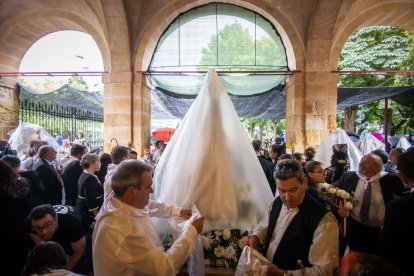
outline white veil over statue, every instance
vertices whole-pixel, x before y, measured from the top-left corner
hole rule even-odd
[[[154,198],[159,201],[170,203],[189,208],[194,204],[205,218],[203,231],[209,231],[214,229],[233,228],[248,230],[252,229],[266,213],[268,205],[273,199],[271,190],[247,134],[242,125],[229,96],[214,70],[210,69],[201,90],[172,138],[168,144],[156,168],[154,176]]]
[[[323,163],[325,168],[329,167],[331,165],[330,163],[333,152],[332,146],[335,144],[348,144],[348,153],[350,164],[350,171],[358,171],[358,166],[362,156],[361,152],[358,148],[349,137],[346,132],[342,129],[337,128],[336,131],[331,134],[324,140],[320,144],[316,151],[315,160],[319,161]]]
[[[8,141],[11,146],[11,148],[17,151],[19,156],[20,156],[27,152],[29,148],[30,141],[35,140],[40,140],[47,141],[49,145],[50,145],[57,150],[60,148],[59,144],[55,140],[46,130],[45,128],[39,125],[31,123],[25,122],[21,122],[17,128],[12,132]]]
[[[372,152],[373,150],[377,150],[377,149],[386,151],[385,150],[385,144],[381,141],[379,140],[371,134],[370,133],[366,133],[364,137],[358,144],[358,146],[361,152],[362,156]]]

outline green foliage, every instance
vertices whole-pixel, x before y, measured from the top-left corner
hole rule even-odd
[[[395,70],[400,69],[404,70],[413,69],[414,59],[414,36],[408,32],[394,27],[384,26],[371,26],[353,33],[345,44],[340,57],[339,64],[339,70]],[[370,75],[368,76],[340,76],[339,86],[343,87],[365,87],[414,85],[414,77],[400,76],[396,77],[392,76]],[[357,117],[357,128],[365,128],[366,131],[383,131],[384,111],[378,107],[378,101],[363,105],[359,106]],[[408,124],[412,119],[413,109],[401,106],[394,102],[390,107],[398,112],[393,112],[393,126],[402,119],[406,119]],[[404,134],[397,129],[391,130],[396,134]],[[396,116],[410,116],[408,117],[398,117]],[[338,121],[338,126],[342,123]]]
[[[238,21],[227,25],[219,32],[218,37],[215,34],[211,39],[207,47],[202,49],[202,56],[200,62],[203,65],[218,65],[222,69],[251,70],[253,69],[247,66],[255,66],[254,70],[270,70],[274,66],[284,64],[286,63],[286,58],[284,54],[284,50],[280,49],[277,43],[271,37],[266,37],[255,40],[250,34],[247,29],[243,29],[243,26]],[[202,69],[201,65],[198,69]]]
[[[89,91],[89,88],[86,82],[83,78],[82,76],[72,76],[68,81],[69,86],[75,89],[82,91]]]

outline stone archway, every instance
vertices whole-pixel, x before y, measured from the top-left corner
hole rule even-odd
[[[139,137],[140,145],[148,147],[150,123],[150,109],[151,95],[149,86],[145,83],[145,79],[141,73],[148,69],[152,56],[159,39],[164,31],[175,18],[181,13],[201,5],[204,5],[215,1],[207,0],[188,1],[176,0],[170,2],[161,10],[157,13],[153,15],[144,32],[138,39],[135,47],[134,67],[136,71],[134,79],[134,108],[134,121],[139,122],[138,127],[134,127],[134,137]],[[267,1],[249,1],[249,3],[232,0],[228,0],[223,3],[233,4],[253,11],[267,18],[276,28],[280,35],[285,46],[288,59],[288,63],[291,70],[303,70],[305,62],[305,44],[299,31],[293,21],[295,16],[289,17],[289,12],[282,12],[278,9],[274,9]],[[294,89],[290,89],[291,99],[295,98],[297,94]],[[292,108],[288,112],[292,113],[298,109]],[[290,84],[289,87],[296,87],[296,84]],[[136,114],[136,110],[140,110],[140,114]],[[295,7],[292,7],[292,15]],[[286,116],[293,116],[291,113]]]
[[[97,21],[94,22],[93,17],[88,17],[92,20],[85,20],[86,17],[80,16],[78,12],[48,7],[37,7],[34,6],[23,12],[13,13],[17,16],[12,16],[2,24],[2,32],[0,35],[0,71],[5,72],[18,72],[22,58],[30,47],[39,39],[47,34],[62,30],[72,30],[85,32],[90,34],[95,40],[100,50],[103,57],[105,70],[111,70],[111,55],[105,39],[104,33]],[[1,78],[1,94],[3,99],[6,99],[0,109],[0,116],[2,119],[2,123],[0,127],[0,137],[5,137],[7,132],[17,126],[18,122],[18,102],[15,85],[16,77]],[[12,11],[14,7],[9,7]]]
[[[406,0],[404,1],[378,1],[364,2],[357,6],[352,6],[349,10],[345,11],[348,15],[345,17],[341,26],[337,31],[332,43],[329,66],[331,70],[337,70],[339,58],[343,47],[345,43],[353,32],[362,28],[370,26],[394,26],[409,31],[410,33],[414,33],[414,2],[410,0]]]

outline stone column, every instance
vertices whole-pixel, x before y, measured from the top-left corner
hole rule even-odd
[[[19,108],[17,92],[16,86],[15,82],[9,81],[5,79],[0,79],[0,140],[8,140],[9,137],[5,136],[9,131],[17,127],[19,123]]]
[[[146,81],[146,77],[141,73],[135,73],[134,81],[133,86],[132,112],[133,116],[132,121],[133,133],[132,131],[133,139],[133,145],[138,151],[138,153],[142,155],[144,149],[150,149],[150,138],[151,134],[150,131],[151,109],[151,90],[149,86]]]
[[[305,115],[304,110],[305,94],[304,77],[304,73],[294,73],[289,79],[286,85],[286,140],[287,150],[290,149],[294,152],[302,152],[304,149],[304,143]]]
[[[317,71],[315,72],[306,72],[306,86],[305,109],[305,148],[309,146],[319,146],[320,142],[333,131],[336,129],[336,118],[337,96],[337,86],[339,78],[339,74],[335,74],[330,72]]]
[[[117,145],[114,140],[111,144],[111,141],[114,137],[117,140],[118,144],[124,146],[128,146],[128,143],[132,142],[132,109],[131,105],[132,101],[131,92],[131,72],[116,72],[114,73],[108,73],[103,75],[104,91],[104,148],[105,152],[110,152],[113,146]]]
[[[317,147],[323,139],[336,129],[337,83],[338,85],[339,75],[328,72],[315,71],[317,72],[303,72],[292,75],[287,83],[286,88],[286,142],[288,147],[292,146],[292,152],[304,152],[305,147],[312,146]]]

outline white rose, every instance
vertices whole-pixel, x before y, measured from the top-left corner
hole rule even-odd
[[[225,254],[225,249],[221,246],[219,246],[215,248],[214,251],[215,256],[219,258],[223,257]]]
[[[341,197],[345,199],[349,199],[350,198],[350,194],[345,191],[344,190],[341,196]]]
[[[351,202],[347,201],[346,201],[344,205],[346,205],[344,207],[348,210],[352,210],[353,208],[353,204]]]
[[[223,234],[223,239],[226,240],[230,239],[231,235],[231,233],[229,229],[224,229]]]
[[[328,192],[333,195],[335,195],[337,191],[337,189],[335,188],[329,188]]]

